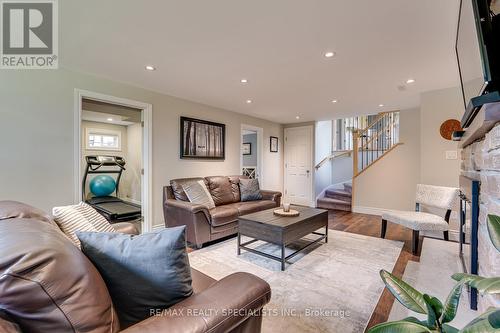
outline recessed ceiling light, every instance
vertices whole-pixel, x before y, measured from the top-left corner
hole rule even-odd
[[[323,55],[327,58],[330,58],[334,56],[335,56],[335,52],[328,51],[330,52],[327,52]]]
[[[239,81],[242,83],[248,83],[248,80],[244,78]]]
[[[113,118],[107,118],[107,122],[108,121],[112,122],[113,120]]]
[[[415,79],[409,79],[405,82],[408,84],[410,84],[415,83]]]
[[[379,107],[384,107],[384,104],[379,104]]]
[[[296,116],[297,121],[299,118],[300,120],[300,116]]]
[[[148,65],[144,67],[146,68],[145,69],[149,71],[154,71],[156,68],[154,66]]]
[[[339,101],[335,99],[331,101],[333,102],[331,103],[337,103]]]
[[[248,99],[246,101],[247,104],[251,104],[252,102],[252,100]]]

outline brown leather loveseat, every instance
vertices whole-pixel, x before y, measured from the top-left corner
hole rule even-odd
[[[239,216],[281,206],[281,192],[261,190],[262,200],[242,202],[239,187],[239,180],[249,178],[244,176],[212,176],[203,178],[185,178],[170,180],[170,186],[164,186],[164,210],[165,226],[170,227],[186,225],[187,241],[193,246],[200,248],[204,243],[222,238],[237,233],[238,221]],[[187,183],[200,180],[204,181],[217,207],[209,210],[206,206],[190,203],[182,187]]]
[[[247,273],[235,273],[217,281],[192,269],[194,294],[169,308],[169,312],[162,312],[123,330],[120,326],[109,292],[100,274],[83,253],[66,238],[49,215],[36,208],[15,201],[0,201],[0,332],[5,333],[35,332],[48,333],[84,332],[95,333],[141,333],[218,332],[249,333],[260,332],[262,321],[262,308],[270,300],[270,287],[266,282],[255,276]],[[118,230],[125,232],[134,232],[122,224]]]

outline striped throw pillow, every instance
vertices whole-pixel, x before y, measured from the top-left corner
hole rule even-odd
[[[75,206],[64,206],[60,207],[53,207],[53,214],[55,221],[63,232],[76,246],[80,248],[81,246],[80,242],[76,234],[77,231],[84,231],[95,232],[99,231],[85,218],[85,216],[76,209],[75,210]]]
[[[111,224],[99,213],[92,207],[85,202],[81,202],[79,205],[75,205],[75,208],[100,232],[115,232],[115,231]]]

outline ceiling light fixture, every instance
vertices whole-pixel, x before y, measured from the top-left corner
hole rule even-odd
[[[327,58],[330,58],[335,56],[335,52],[334,52],[328,51],[330,52],[327,52],[323,55]]]
[[[108,121],[112,122],[113,120],[113,118],[107,118],[107,122]]]
[[[379,104],[379,107],[384,107],[384,104]]]
[[[247,104],[251,104],[252,102],[252,100],[248,99],[246,101]]]
[[[296,116],[297,121],[299,118],[300,120],[300,116]]]
[[[405,82],[408,84],[410,84],[415,83],[415,79],[409,79]]]
[[[331,103],[337,103],[339,101],[335,99],[331,101],[333,102]]]
[[[244,78],[240,80],[240,82],[246,84],[244,83],[248,83],[248,80]]]
[[[153,66],[149,65],[148,65],[144,67],[146,68],[145,69],[149,71],[153,71],[157,69]]]

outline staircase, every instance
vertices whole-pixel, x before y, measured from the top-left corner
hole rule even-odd
[[[323,196],[317,200],[317,208],[327,209],[347,211],[352,211],[352,183],[344,183],[340,185],[343,187],[339,188],[337,185],[333,185],[326,189]]]
[[[402,143],[399,142],[399,111],[384,112],[370,118],[366,117],[360,121],[343,122],[345,128],[340,129],[340,133],[352,133],[350,140],[345,140],[348,144],[343,147],[349,149],[341,152],[335,151],[321,161],[315,168],[317,170],[327,163],[332,163],[342,157],[348,157],[352,158],[352,181],[328,186],[317,199],[317,208],[347,211],[352,211],[352,204],[353,190],[352,183],[355,182],[356,178]],[[348,124],[366,124],[368,119],[372,121],[365,127],[360,129],[355,126],[351,126]],[[332,164],[333,173],[335,171],[335,164]]]

